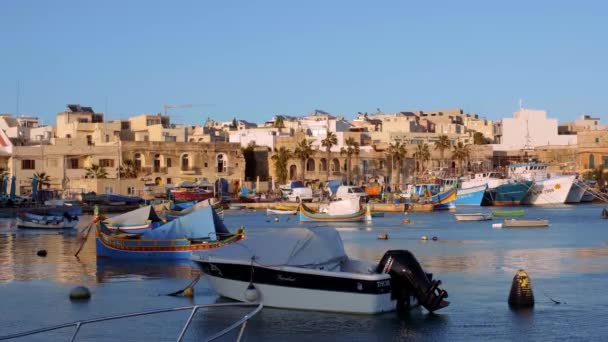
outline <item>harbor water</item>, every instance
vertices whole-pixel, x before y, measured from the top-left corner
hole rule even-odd
[[[547,207],[526,207],[525,219],[546,218],[552,223],[548,228],[493,229],[491,224],[503,221],[457,222],[452,212],[418,213],[388,213],[370,223],[330,224],[340,232],[349,257],[378,261],[387,249],[407,249],[413,252],[426,270],[443,281],[442,287],[449,292],[450,306],[434,314],[429,314],[423,309],[416,309],[406,314],[355,315],[265,308],[248,323],[244,336],[245,341],[508,341],[540,341],[563,340],[600,341],[608,338],[608,233],[608,221],[601,218],[602,205],[580,205]],[[198,266],[188,261],[177,263],[96,260],[93,234],[77,259],[73,255],[80,243],[76,232],[45,232],[17,229],[12,219],[1,219],[0,225],[0,336],[77,320],[161,308],[228,301],[217,297],[204,276],[195,288],[194,299],[164,295],[185,287],[199,272]],[[82,327],[77,341],[174,341],[190,312],[182,311],[99,323]],[[271,229],[286,229],[303,226],[296,216],[282,217],[276,222],[265,215],[265,210],[225,210],[225,222],[231,230],[243,225],[248,235]],[[198,312],[184,340],[201,340],[224,328],[252,309],[246,308],[223,308]],[[512,279],[518,269],[525,269],[531,277],[536,303],[534,309],[523,311],[510,310],[507,301]],[[21,341],[46,341],[69,340],[73,327],[16,340]],[[69,289],[79,285],[88,286],[93,296],[89,301],[69,301]],[[457,208],[460,213],[489,212],[488,207]],[[48,251],[46,258],[35,255],[40,248]],[[83,216],[79,228],[85,226],[91,217]],[[377,240],[378,234],[388,234],[388,240]],[[238,330],[224,339],[234,340]],[[404,218],[410,218],[410,224],[403,224]]]

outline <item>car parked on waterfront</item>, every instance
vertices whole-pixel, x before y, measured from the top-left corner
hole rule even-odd
[[[355,199],[364,202],[368,202],[369,198],[368,194],[360,187],[356,186],[339,186],[336,192],[335,197],[336,200]]]

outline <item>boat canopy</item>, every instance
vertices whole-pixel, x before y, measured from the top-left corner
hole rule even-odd
[[[343,183],[342,179],[332,179],[334,180],[330,180],[327,182],[327,186],[333,195],[334,194],[335,194],[340,186],[344,184]]]
[[[305,228],[273,229],[261,233],[249,234],[246,239],[222,247],[218,249],[196,252],[200,256],[207,256],[236,261],[249,262],[253,259],[255,264],[274,267],[287,266],[308,268],[313,269],[334,270],[347,258],[340,235],[335,229],[324,227],[322,228]]]
[[[145,206],[126,213],[109,218],[104,221],[104,223],[110,223],[116,225],[134,225],[141,224],[147,221],[158,222],[163,222],[157,215],[152,206]]]
[[[213,208],[209,205],[209,201],[203,201],[191,207],[193,209],[192,213],[182,216],[156,228],[144,233],[140,239],[146,239],[157,240],[187,238],[189,239],[204,238],[211,238],[211,240],[216,240],[218,235],[228,236],[230,233],[219,217],[218,217]]]

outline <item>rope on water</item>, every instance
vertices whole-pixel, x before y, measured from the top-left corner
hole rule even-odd
[[[183,294],[185,295],[192,296],[193,290],[193,288],[198,282],[201,278],[202,274],[200,273],[199,273],[196,278],[191,281],[186,287],[180,290],[166,294],[168,296],[179,296]]]

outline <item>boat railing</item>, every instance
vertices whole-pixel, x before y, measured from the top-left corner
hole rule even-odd
[[[245,315],[240,319],[222,330],[207,338],[206,341],[212,341],[217,339],[240,327],[236,341],[240,341],[242,337],[247,324],[250,319],[260,312],[263,307],[263,303],[219,303],[215,304],[203,304],[162,309],[153,310],[117,315],[96,318],[78,321],[47,327],[32,330],[3,336],[0,336],[0,340],[7,340],[29,336],[70,327],[76,327],[69,341],[74,342],[82,326],[95,323],[126,318],[171,312],[190,310],[190,313],[179,334],[176,341],[182,341],[198,309],[220,308],[227,307],[251,307],[256,306],[253,310]]]

